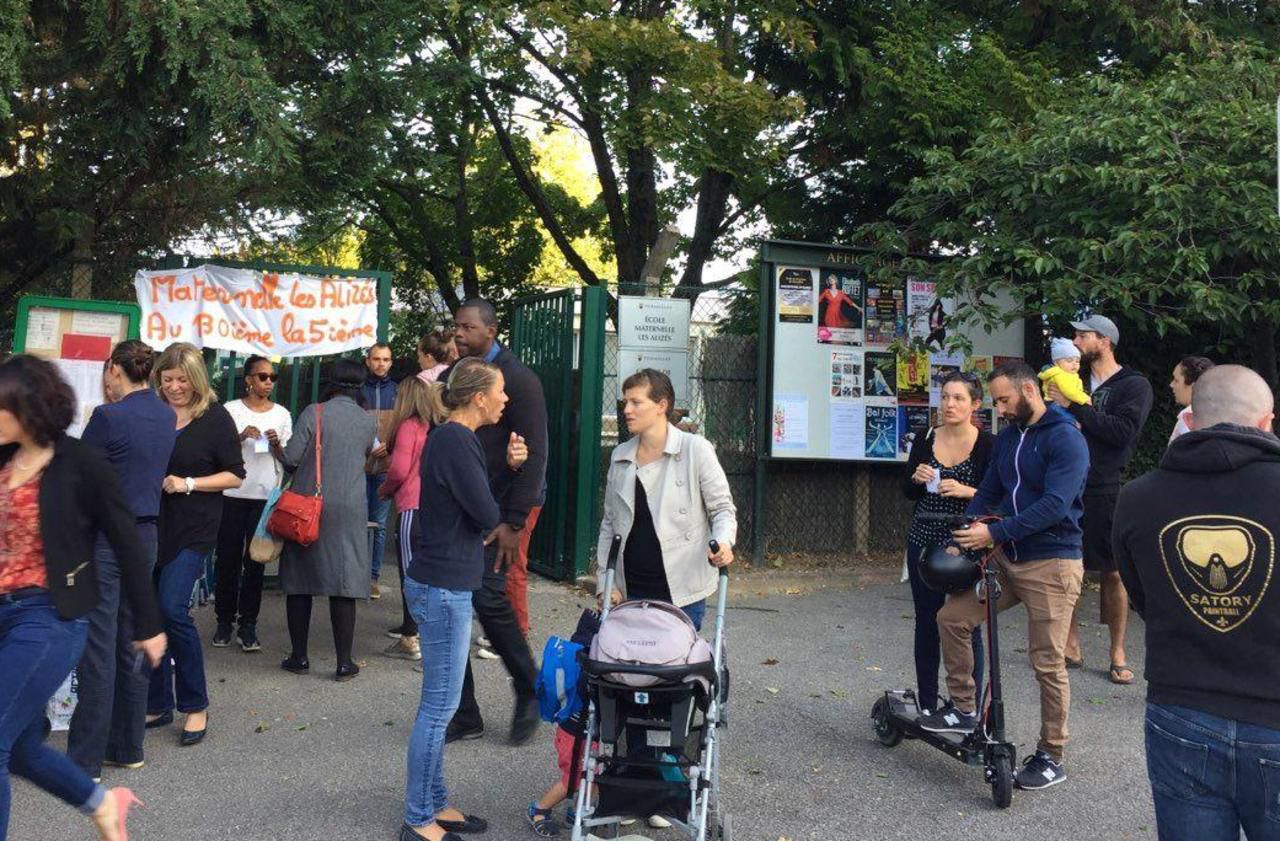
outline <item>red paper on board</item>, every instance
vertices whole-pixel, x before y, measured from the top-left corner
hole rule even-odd
[[[111,353],[112,341],[111,337],[107,336],[75,334],[64,334],[62,338],[60,357],[64,359],[73,360],[104,361],[108,359]]]

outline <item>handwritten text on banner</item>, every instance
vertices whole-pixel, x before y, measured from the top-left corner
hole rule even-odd
[[[135,277],[136,294],[142,313],[141,338],[157,350],[177,341],[248,354],[255,353],[270,356],[306,356],[331,354],[367,347],[376,341],[378,291],[375,279],[324,277],[205,265],[177,270],[138,271]]]

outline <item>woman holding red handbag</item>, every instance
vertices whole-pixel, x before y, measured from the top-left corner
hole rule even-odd
[[[355,624],[355,602],[369,597],[369,547],[366,533],[368,514],[363,466],[377,436],[373,418],[359,405],[366,369],[358,360],[338,359],[332,365],[330,387],[323,402],[303,409],[284,453],[284,466],[294,474],[290,491],[281,499],[271,520],[273,532],[287,498],[312,497],[319,508],[319,537],[307,545],[287,540],[280,560],[280,580],[286,596],[287,619],[292,648],[290,656],[282,662],[282,668],[296,674],[306,674],[310,667],[307,650],[313,597],[328,596],[336,655],[336,680],[347,681],[360,672],[351,655]]]

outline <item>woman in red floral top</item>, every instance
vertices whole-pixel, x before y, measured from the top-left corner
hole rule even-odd
[[[67,757],[43,743],[44,711],[48,700],[78,661],[86,640],[87,616],[100,596],[92,551],[97,534],[103,534],[120,560],[121,579],[137,618],[135,629],[138,649],[153,666],[161,660],[166,644],[131,512],[114,471],[99,451],[65,435],[78,406],[73,393],[52,363],[22,354],[0,364],[0,676],[0,841],[6,839],[10,806],[9,768],[90,816],[102,840],[124,841],[127,810],[137,801],[126,787],[107,791]]]

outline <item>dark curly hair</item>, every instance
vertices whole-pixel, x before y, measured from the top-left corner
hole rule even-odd
[[[41,358],[21,353],[0,364],[0,410],[7,411],[15,416],[25,432],[40,446],[47,446],[64,433],[75,419],[77,402],[74,393],[55,365]]]

